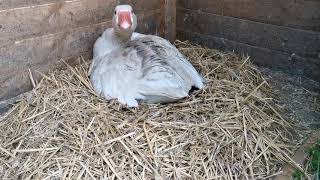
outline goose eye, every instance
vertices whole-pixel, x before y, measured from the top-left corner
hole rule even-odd
[[[116,16],[116,11],[114,13]]]

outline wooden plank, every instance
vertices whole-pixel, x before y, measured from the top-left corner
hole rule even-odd
[[[172,42],[174,42],[176,38],[176,0],[165,0],[165,34],[165,38],[171,41]]]
[[[210,35],[218,38],[222,38],[242,43],[278,51],[282,51],[290,54],[313,58],[320,58],[320,32],[308,31],[273,25],[261,23],[229,17],[208,13],[201,12],[178,8],[177,17],[177,28],[206,35]]]
[[[153,10],[160,9],[165,0],[118,0],[118,4],[128,4],[132,6],[136,14],[137,13],[143,13],[149,10]]]
[[[114,13],[114,7],[118,4],[117,0],[75,0],[71,1],[66,1],[39,5],[30,7],[13,9],[0,11],[0,47],[3,46],[14,43],[15,41],[59,32],[92,24],[101,23],[112,17]],[[161,1],[155,0],[151,0],[147,1],[146,0],[142,1],[131,2],[138,14],[161,8]],[[127,2],[123,0],[120,2],[124,3]]]
[[[81,1],[79,0],[0,0],[0,11],[3,10],[14,9],[18,8],[18,9],[26,7],[36,6],[49,4],[60,3],[64,3],[72,1]],[[158,5],[161,4],[165,1],[163,0],[117,0],[117,4],[129,4],[133,6],[135,10],[135,11],[152,10],[157,9],[161,6]],[[106,2],[109,1],[114,1],[112,0],[108,0],[100,4],[102,7],[113,8],[115,8],[111,6],[111,7],[106,6]],[[89,2],[94,2],[94,0],[86,0]]]
[[[284,26],[308,30],[320,31],[320,0],[267,0],[263,1],[255,0],[178,0],[176,6],[190,9],[222,15],[246,19],[259,22],[268,23],[276,25]]]
[[[69,58],[73,63],[73,59],[82,55],[91,56],[91,51],[94,43],[98,36],[111,24],[111,20],[103,23],[92,25],[58,33],[43,36],[24,40],[9,46],[0,48],[0,101],[20,94],[31,88],[27,72],[29,68],[34,72],[35,71],[47,72],[63,65],[59,60],[61,58],[68,60]],[[139,27],[138,31],[142,33],[153,34],[157,33],[159,25],[161,21],[161,10],[158,10],[147,14],[139,16]]]
[[[62,30],[71,29],[91,24],[100,23],[111,17],[113,13],[113,8],[106,8],[107,6],[113,7],[117,4],[115,0],[107,1],[109,0],[94,0],[90,2],[86,0],[81,0],[79,1],[72,1],[60,3],[53,3],[24,8],[2,11],[0,13],[1,25],[2,27],[0,33],[0,44],[5,45],[11,44],[15,41],[27,38],[35,37],[58,32]],[[100,5],[105,3],[105,6]]]
[[[19,8],[23,7],[34,6],[43,4],[54,3],[61,1],[59,0],[0,0],[0,10],[10,9],[15,8]],[[60,0],[62,1],[64,0]]]
[[[275,68],[277,68],[290,73],[294,73],[300,75],[305,75],[319,81],[320,79],[320,64],[319,59],[308,58],[297,56],[293,56],[290,54],[283,52],[268,49],[249,45],[221,38],[219,38],[207,35],[203,35],[198,33],[191,32],[187,32],[183,29],[177,29],[177,38],[183,40],[187,40],[191,41],[195,43],[202,44],[208,47],[213,48],[219,49],[227,51],[234,51],[240,54],[249,55],[256,64],[260,65]]]

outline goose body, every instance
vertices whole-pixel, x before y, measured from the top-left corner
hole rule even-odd
[[[128,105],[130,107],[138,107],[138,99],[149,103],[163,103],[176,101],[187,96],[192,87],[200,89],[204,88],[203,79],[187,59],[179,52],[177,48],[168,41],[159,37],[151,35],[134,34],[131,36],[124,38],[117,31],[117,26],[114,25],[114,28],[106,31],[102,36],[107,42],[102,43],[98,39],[94,49],[95,56],[89,72],[91,82],[96,92],[108,100],[117,98],[120,103]]]

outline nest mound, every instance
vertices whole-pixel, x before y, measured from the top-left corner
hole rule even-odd
[[[20,99],[12,110],[0,118],[0,178],[45,179],[67,178],[96,179],[104,178],[111,179],[214,179],[218,178],[229,179],[258,179],[272,177],[279,173],[281,163],[290,161],[294,139],[298,139],[293,126],[281,116],[281,112],[271,88],[258,70],[250,62],[249,58],[236,55],[232,53],[224,53],[183,42],[176,42],[179,49],[187,56],[206,79],[207,83],[205,90],[193,92],[191,96],[177,103],[161,105],[147,105],[143,104],[137,109],[129,109],[120,105],[116,101],[106,102],[96,96],[87,77],[88,63],[84,62],[76,67],[43,75],[43,79],[37,84],[30,97]]]

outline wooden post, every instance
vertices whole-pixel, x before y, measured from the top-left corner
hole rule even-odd
[[[165,32],[164,34],[166,39],[173,43],[176,39],[176,0],[165,0],[165,4],[164,8],[165,14],[164,12],[165,18]]]

